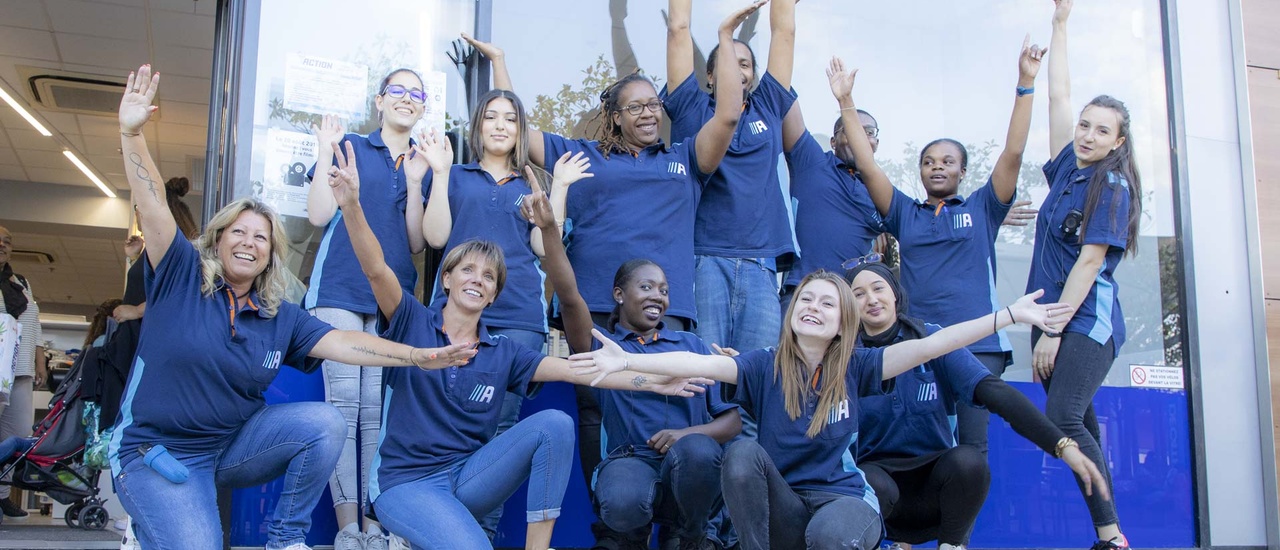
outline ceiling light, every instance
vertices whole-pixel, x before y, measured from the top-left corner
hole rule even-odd
[[[70,150],[64,150],[63,154],[78,168],[101,190],[110,198],[117,198],[117,195],[101,180]]]
[[[4,88],[0,86],[0,97],[41,134],[46,137],[52,137],[52,133],[48,130],[37,120],[20,104],[6,92]]]

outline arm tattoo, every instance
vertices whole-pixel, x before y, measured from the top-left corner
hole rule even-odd
[[[141,155],[131,152],[129,155],[129,160],[136,167],[135,174],[138,178],[147,183],[148,189],[158,204],[163,202],[158,196],[155,182],[150,176],[149,172],[144,165]]]
[[[632,379],[632,384],[635,388],[640,389],[648,382],[648,378],[643,375],[638,375]]]
[[[397,355],[382,353],[364,346],[354,346],[350,349],[359,353],[371,356],[393,359],[407,365],[411,365],[413,364],[412,360]]]

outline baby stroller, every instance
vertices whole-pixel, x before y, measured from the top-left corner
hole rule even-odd
[[[99,495],[98,483],[100,470],[85,464],[86,430],[83,420],[87,408],[91,413],[90,430],[96,435],[96,405],[86,403],[81,393],[81,369],[85,361],[96,360],[97,348],[85,351],[77,360],[51,400],[49,413],[35,426],[33,436],[24,450],[0,457],[0,465],[4,468],[0,477],[13,471],[12,481],[0,481],[21,489],[42,492],[61,504],[70,504],[64,518],[68,526],[88,530],[102,530],[109,524],[110,517]]]

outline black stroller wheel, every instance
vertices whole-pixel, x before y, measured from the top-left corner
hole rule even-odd
[[[76,528],[80,528],[80,522],[79,518],[80,512],[84,509],[85,505],[83,502],[78,502],[67,508],[64,517],[65,522],[69,527]]]
[[[103,506],[92,502],[79,511],[79,527],[86,530],[104,530],[109,521],[109,514]]]

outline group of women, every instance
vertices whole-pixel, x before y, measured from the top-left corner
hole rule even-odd
[[[1066,69],[1066,25],[1072,0],[1057,0],[1048,59],[1052,160],[1045,168],[1051,190],[1040,217],[1027,295],[1004,307],[994,298],[994,235],[1014,196],[1043,49],[1024,43],[1009,135],[990,182],[968,198],[956,195],[967,158],[959,142],[939,139],[921,151],[920,172],[930,197],[916,202],[895,191],[874,160],[875,120],[857,110],[852,95],[855,74],[834,58],[827,73],[841,112],[829,154],[808,133],[790,87],[796,0],[772,0],[769,66],[756,87],[756,56],[732,34],[764,1],[737,10],[720,24],[708,68],[709,95],[699,90],[692,71],[688,0],[670,0],[667,89],[638,74],[625,75],[603,92],[593,139],[571,139],[530,128],[498,46],[467,39],[494,64],[495,87],[475,105],[468,136],[473,162],[455,165],[449,140],[437,134],[411,136],[426,101],[421,78],[405,68],[386,76],[375,99],[382,127],[368,136],[346,134],[332,116],[315,128],[323,154],[312,174],[308,216],[325,231],[303,309],[284,300],[286,242],[278,214],[253,199],[238,200],[217,213],[194,243],[180,235],[141,132],[153,112],[160,76],[145,65],[130,75],[120,110],[122,152],[144,236],[147,316],[110,447],[115,484],[144,548],[220,548],[214,487],[252,485],[284,475],[284,489],[269,523],[267,548],[302,549],[313,506],[328,482],[340,523],[337,548],[385,548],[382,526],[357,519],[365,511],[416,548],[489,548],[497,509],[527,480],[526,548],[547,549],[572,467],[574,424],[567,414],[547,410],[516,421],[520,402],[549,380],[582,384],[604,418],[592,500],[615,548],[646,546],[654,522],[665,524],[673,547],[801,548],[874,548],[883,540],[965,547],[988,486],[984,416],[964,420],[966,407],[992,410],[1075,472],[1098,531],[1097,549],[1128,548],[1109,497],[1109,477],[1089,404],[1124,337],[1112,272],[1135,241],[1140,196],[1124,105],[1106,96],[1093,100],[1072,126]],[[1034,325],[1035,367],[1049,394],[1047,416],[998,378],[1010,356],[1002,328],[1018,322]],[[263,392],[284,364],[310,373],[322,363],[331,402],[264,405]],[[544,273],[554,289],[572,358],[545,356]],[[411,254],[431,245],[445,251],[427,306],[415,298]],[[790,246],[783,199],[773,175],[781,151],[791,165],[799,249]],[[869,253],[871,239],[885,229],[901,241],[903,282]],[[659,137],[664,115],[671,116],[672,144]],[[764,309],[736,309],[727,292]],[[793,268],[778,300],[779,268]],[[958,440],[950,421],[961,414]]]

